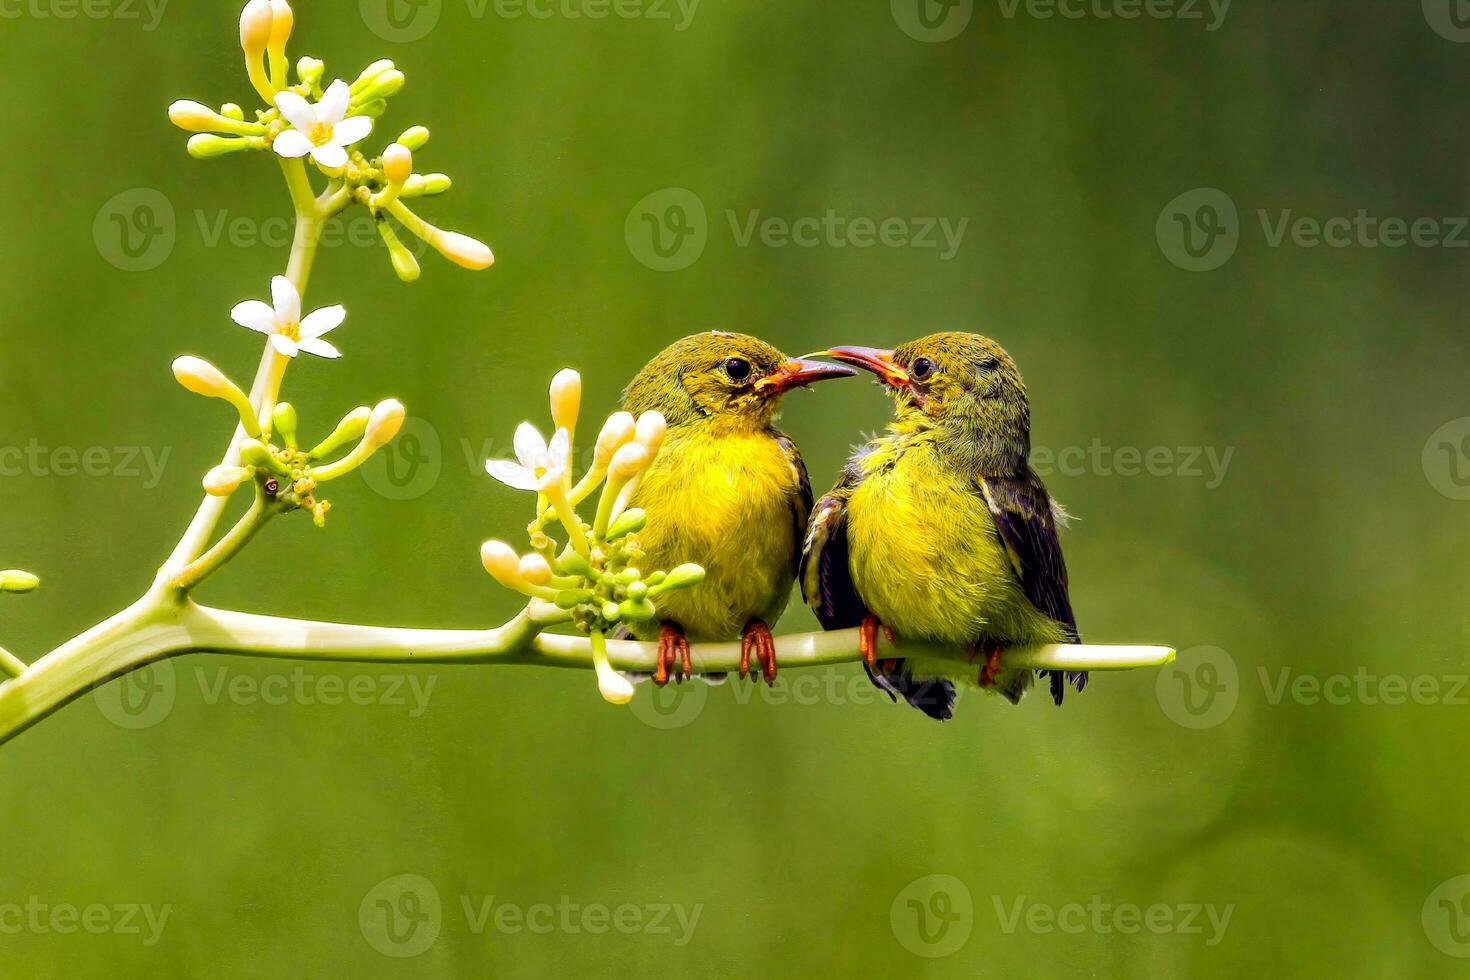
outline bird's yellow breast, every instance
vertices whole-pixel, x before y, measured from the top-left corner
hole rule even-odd
[[[869,471],[854,489],[849,504],[848,529],[851,571],[858,593],[874,615],[901,635],[965,645],[982,637],[1029,640],[1040,620],[1021,591],[1008,555],[997,534],[988,506],[975,482],[941,463],[931,444],[919,443],[899,452],[877,451],[864,461]]]
[[[677,622],[692,640],[733,640],[751,619],[760,619],[772,626],[784,610],[794,578],[794,565],[799,547],[796,510],[802,510],[799,476],[782,447],[768,431],[721,433],[698,429],[672,432],[641,483],[633,503],[648,512],[647,526],[640,536],[648,571],[692,561],[706,568],[707,579],[695,588],[662,597],[658,618]]]

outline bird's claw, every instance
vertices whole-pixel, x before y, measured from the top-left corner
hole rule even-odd
[[[654,683],[660,687],[666,686],[672,673],[680,682],[692,676],[692,663],[689,643],[681,628],[673,623],[662,623],[660,627],[658,647],[658,660],[653,677]]]
[[[761,669],[761,674],[769,686],[773,686],[777,671],[774,640],[768,625],[759,620],[752,620],[742,631],[741,653],[739,667],[739,676],[743,681],[749,675],[750,657],[752,650],[756,653]]]
[[[863,661],[871,673],[876,668],[877,635],[880,628],[890,644],[896,644],[896,638],[893,630],[885,624],[881,624],[876,616],[869,616],[864,618],[859,627],[859,648]]]
[[[1000,660],[1003,648],[998,644],[992,643],[985,646],[986,659],[979,672],[978,683],[980,687],[985,688],[993,686],[1001,668]],[[972,664],[983,648],[977,643],[971,647],[969,659]]]

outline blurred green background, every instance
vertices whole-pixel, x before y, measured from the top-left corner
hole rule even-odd
[[[418,162],[457,181],[423,213],[494,246],[497,267],[471,275],[428,254],[420,284],[398,284],[375,240],[323,249],[307,305],[347,304],[340,363],[301,358],[286,387],[313,433],[359,402],[396,394],[416,417],[393,459],[340,487],[326,531],[282,521],[204,592],[205,601],[286,615],[406,625],[488,626],[515,610],[477,565],[478,542],[523,527],[526,502],[482,475],[521,418],[544,419],[544,384],[564,364],[585,371],[587,415],[601,415],[648,356],[685,332],[720,327],[759,333],[793,354],[838,342],[890,344],[938,329],[974,329],[999,338],[1026,371],[1048,485],[1081,519],[1064,538],[1084,638],[1178,646],[1178,668],[1103,676],[1059,710],[1037,697],[1014,709],[971,693],[944,727],[878,699],[855,668],[785,675],[774,693],[699,688],[623,711],[601,703],[590,674],[533,670],[325,668],[217,657],[187,657],[81,699],[0,750],[0,973],[14,977],[831,975],[1436,977],[1462,975],[1470,946],[1466,547],[1470,547],[1465,248],[1468,47],[1451,3],[1310,2],[1148,7],[1071,4],[1076,20],[997,0],[956,6],[744,0],[511,3],[300,0],[291,52],[326,58],[329,79],[392,56],[410,79],[368,147],[420,121],[435,133]],[[41,573],[42,591],[0,604],[2,642],[29,660],[136,598],[176,538],[229,429],[226,414],[171,382],[170,358],[195,352],[247,379],[260,345],[226,315],[283,269],[284,187],[263,154],[193,162],[163,112],[176,97],[253,105],[236,49],[236,3],[18,0],[0,7],[7,233],[0,242],[0,563]],[[887,406],[872,386],[850,382],[791,397],[785,419],[821,488]],[[848,230],[805,247],[745,232],[755,214],[788,222],[835,214]],[[1329,245],[1279,223],[1358,216],[1380,223]],[[1388,218],[1434,221],[1400,248],[1377,238]],[[657,225],[693,236],[666,262],[648,237]],[[921,247],[940,219],[963,231],[957,249]],[[893,218],[891,244],[862,247],[864,224]],[[797,603],[779,631],[816,628]]]

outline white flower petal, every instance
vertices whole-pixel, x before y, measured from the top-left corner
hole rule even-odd
[[[275,311],[266,303],[256,300],[250,300],[236,305],[231,312],[231,317],[234,322],[249,329],[268,334],[276,331],[277,323]]]
[[[281,334],[272,334],[269,339],[271,344],[279,353],[289,357],[295,357],[298,352],[299,348],[296,342]]]
[[[559,428],[554,435],[548,447],[549,460],[551,467],[560,471],[566,468],[570,451],[570,434],[565,428]]]
[[[316,105],[316,113],[319,120],[329,125],[340,123],[344,118],[348,109],[350,100],[350,88],[343,80],[337,79],[325,90],[322,100]]]
[[[352,145],[364,139],[371,133],[373,126],[373,121],[371,117],[363,116],[355,116],[337,123],[333,130],[333,141],[345,146]]]
[[[530,422],[523,422],[517,428],[513,442],[514,450],[517,458],[523,467],[530,468],[542,463],[547,453],[547,444],[537,429]]]
[[[272,299],[278,322],[282,324],[299,323],[301,315],[300,310],[300,294],[290,280],[283,276],[274,276],[271,283]]]
[[[335,305],[313,311],[300,321],[300,336],[304,339],[317,338],[341,325],[345,318],[345,308],[341,305]]]
[[[282,115],[298,130],[309,131],[317,124],[317,114],[310,105],[305,98],[293,92],[284,91],[276,94],[275,103]]]
[[[293,129],[284,131],[277,135],[272,145],[276,153],[282,157],[292,159],[304,156],[312,149],[312,144],[305,134]]]
[[[314,147],[311,151],[312,158],[321,166],[329,170],[335,170],[346,166],[348,162],[348,155],[344,148],[336,143],[332,142],[321,146]]]
[[[333,359],[341,357],[340,351],[329,342],[319,338],[303,338],[298,345],[301,351],[325,358]]]
[[[486,463],[487,473],[497,480],[515,489],[530,491],[534,491],[538,489],[537,483],[528,470],[514,462],[506,460],[491,460]]]

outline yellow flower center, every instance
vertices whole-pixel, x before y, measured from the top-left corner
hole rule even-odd
[[[307,134],[309,140],[316,146],[323,146],[330,142],[333,136],[333,126],[326,123],[317,123]]]
[[[279,334],[293,341],[300,342],[300,326],[298,322],[288,322],[281,325],[278,329]]]

